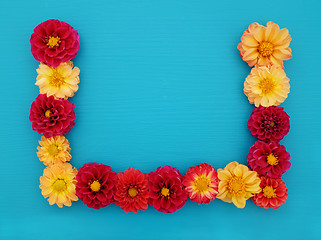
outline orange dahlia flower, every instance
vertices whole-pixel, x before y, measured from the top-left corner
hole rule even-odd
[[[289,60],[292,56],[291,50],[289,47],[291,37],[288,32],[288,28],[280,29],[278,25],[270,21],[268,22],[266,27],[261,25],[257,23],[252,23],[247,30],[245,30],[241,38],[241,42],[239,43],[237,48],[239,49],[242,59],[246,62],[251,66],[257,65],[264,66],[273,64],[284,68],[283,64],[283,60]]]
[[[274,65],[270,66],[266,66],[256,67],[252,68],[251,73],[247,77],[244,83],[244,92],[248,99],[251,104],[255,104],[256,108],[261,105],[265,107],[276,106],[282,103],[287,97],[290,90],[289,77],[288,79],[284,71],[284,70]]]
[[[199,205],[203,203],[207,204],[211,201],[214,200],[218,192],[218,182],[217,173],[214,168],[210,165],[206,163],[203,163],[194,167],[190,167],[188,171],[184,176],[183,184],[187,193],[192,201],[196,201]]]
[[[219,182],[217,198],[225,202],[229,202],[229,203],[233,202],[236,207],[241,208],[245,208],[246,200],[254,196],[255,193],[259,193],[261,191],[260,184],[261,181],[258,175],[255,171],[250,171],[248,167],[244,165],[238,163],[234,161],[230,163],[223,169],[218,169],[218,174]]]
[[[70,144],[68,140],[63,136],[61,136],[57,135],[50,138],[47,138],[43,136],[41,137],[41,141],[39,141],[40,146],[37,147],[38,151],[37,154],[40,160],[41,161],[47,166],[49,166],[58,163],[63,163],[67,161],[70,161],[71,157],[70,152]]]
[[[73,168],[71,164],[67,163],[59,163],[45,168],[43,174],[40,178],[40,187],[42,191],[42,195],[46,198],[49,197],[48,201],[50,205],[57,204],[61,209],[64,205],[67,206],[71,206],[71,201],[76,201],[79,199],[76,195],[76,176],[77,172],[76,168]]]

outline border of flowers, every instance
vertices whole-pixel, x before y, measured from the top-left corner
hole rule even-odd
[[[243,60],[253,67],[244,84],[244,91],[250,102],[256,106],[251,115],[248,124],[251,134],[259,139],[250,149],[247,160],[250,169],[244,165],[233,161],[222,169],[215,170],[212,166],[206,163],[191,167],[185,175],[181,175],[177,169],[170,166],[158,167],[155,171],[148,174],[141,172],[137,169],[130,168],[121,173],[115,173],[111,167],[103,164],[91,163],[84,164],[78,171],[67,162],[71,159],[69,142],[63,135],[69,132],[75,124],[74,104],[68,101],[68,97],[72,97],[78,89],[79,77],[79,68],[73,66],[71,61],[76,55],[80,46],[78,32],[71,26],[65,22],[54,19],[50,19],[37,26],[31,36],[31,51],[36,60],[40,61],[36,84],[40,89],[40,93],[31,106],[29,119],[32,123],[33,130],[43,135],[39,143],[37,155],[46,166],[40,180],[40,186],[43,196],[48,199],[50,205],[56,204],[60,207],[69,206],[79,198],[90,208],[99,209],[114,203],[120,206],[126,212],[136,212],[147,209],[150,204],[160,212],[171,213],[183,207],[188,198],[198,204],[208,204],[216,198],[226,202],[232,203],[239,208],[244,208],[247,199],[251,198],[256,205],[265,208],[278,208],[287,200],[287,189],[281,177],[290,167],[290,155],[279,142],[290,130],[289,117],[282,107],[276,107],[286,99],[290,88],[289,81],[284,72],[283,61],[292,57],[289,45],[291,38],[286,29],[280,29],[278,25],[269,21],[266,27],[253,22],[244,32],[238,47]]]

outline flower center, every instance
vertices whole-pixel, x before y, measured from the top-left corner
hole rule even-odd
[[[57,145],[55,144],[51,144],[47,149],[50,155],[55,156],[59,153],[59,150]]]
[[[59,87],[63,84],[64,84],[65,80],[64,82],[64,77],[60,76],[62,75],[60,74],[55,70],[53,70],[53,73],[50,78],[50,83],[52,86]]]
[[[244,191],[245,186],[244,185],[242,178],[238,177],[233,177],[229,182],[229,189],[232,193],[237,195],[238,194],[242,194]]]
[[[136,196],[138,193],[137,189],[133,187],[129,189],[128,192],[129,196],[133,198],[136,197]]]
[[[270,127],[274,127],[275,126],[275,122],[273,121],[270,122]]]
[[[100,190],[101,186],[102,185],[98,182],[100,181],[94,180],[96,181],[93,181],[90,185],[91,190],[94,192],[98,192]]]
[[[278,157],[272,153],[271,153],[267,156],[267,160],[268,164],[273,165],[277,165],[279,161],[278,162]]]
[[[274,80],[270,78],[264,78],[262,79],[261,79],[259,83],[259,87],[265,95],[266,94],[271,93],[274,89],[276,85]]]
[[[49,118],[51,113],[51,111],[49,109],[45,111],[45,117]]]
[[[168,197],[170,194],[170,192],[168,188],[164,187],[163,187],[161,191],[161,195],[165,197]]]
[[[58,179],[58,181],[57,179],[53,185],[54,190],[59,191],[57,192],[64,191],[66,188],[66,184],[64,180],[62,179]]]
[[[47,45],[49,48],[59,47],[59,45],[61,42],[60,38],[58,36],[56,37],[50,36],[48,40]]]
[[[276,196],[276,192],[275,194],[276,189],[274,189],[274,188],[270,186],[266,186],[263,190],[263,196],[267,198],[275,198]]]
[[[198,178],[195,182],[195,186],[198,191],[201,192],[207,191],[209,188],[209,184],[210,184],[209,180],[206,176],[202,176]]]
[[[260,42],[260,46],[259,44],[258,50],[261,56],[262,55],[264,57],[270,56],[273,52],[273,45],[269,42],[262,42],[261,44]]]

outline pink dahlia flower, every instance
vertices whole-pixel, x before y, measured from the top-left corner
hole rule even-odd
[[[291,166],[290,159],[290,154],[287,152],[285,147],[276,142],[271,142],[267,143],[262,141],[256,141],[252,147],[250,148],[250,152],[247,156],[247,162],[251,169],[255,171],[260,175],[266,176],[272,178],[281,178],[282,174],[288,170]]]
[[[113,197],[116,190],[117,178],[117,174],[113,171],[111,167],[103,164],[93,163],[87,163],[80,168],[76,177],[77,182],[76,187],[76,193],[79,198],[90,208],[99,209],[107,206],[114,202]]]
[[[31,36],[30,40],[31,46],[31,51],[33,55],[36,60],[44,63],[49,66],[58,67],[62,62],[66,62],[70,60],[75,57],[79,49],[79,36],[76,30],[71,26],[65,22],[54,19],[49,19],[35,27],[34,31]]]
[[[271,107],[264,107],[260,106],[260,107],[254,109],[248,121],[248,127],[251,132],[251,135],[261,140],[266,141],[274,141],[279,142],[288,133],[290,128],[290,124],[289,115],[285,112],[283,107],[269,106]]]
[[[47,97],[46,94],[39,94],[31,106],[29,119],[32,123],[32,129],[40,134],[42,134],[47,138],[57,135],[63,135],[69,132],[75,124],[74,119],[75,121],[76,116],[74,110],[75,105],[67,100],[63,99],[55,99],[53,96]]]
[[[150,193],[149,197],[149,204],[153,206],[156,209],[161,212],[168,213],[172,213],[183,207],[187,199],[187,195],[184,189],[183,182],[182,184],[183,178],[179,171],[174,168],[170,166],[166,166],[162,167],[158,167],[156,171],[149,174],[149,189]]]
[[[206,204],[215,199],[215,198],[218,193],[218,180],[217,173],[214,168],[210,165],[206,163],[202,163],[202,164],[189,168],[188,172],[184,176],[183,184],[185,187],[185,189],[189,196],[191,201],[195,201],[199,204],[205,203]]]
[[[251,198],[256,205],[265,209],[270,208],[276,209],[286,202],[288,194],[287,193],[288,190],[283,180],[279,178],[280,179],[275,179],[262,176],[261,179],[260,187],[262,190],[261,192],[256,194]]]
[[[117,174],[118,178],[117,186],[117,190],[114,197],[115,201],[115,204],[120,206],[125,212],[133,212],[137,213],[139,209],[140,210],[146,210],[148,207],[148,200],[149,196],[148,187],[148,174],[142,173],[137,169],[130,168],[126,170],[125,169],[124,173],[121,172]]]

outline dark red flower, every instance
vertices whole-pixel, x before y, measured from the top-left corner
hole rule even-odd
[[[31,51],[35,59],[44,63],[50,66],[57,67],[60,63],[68,61],[75,57],[79,49],[79,36],[76,30],[71,26],[65,22],[54,19],[49,19],[35,27],[34,31],[31,36],[30,40],[31,46]]]
[[[32,123],[32,129],[40,134],[42,134],[47,138],[57,135],[63,135],[69,132],[75,124],[74,119],[75,121],[76,116],[74,110],[75,105],[67,100],[63,99],[55,99],[53,96],[47,97],[46,94],[39,94],[31,106],[29,119]]]
[[[291,166],[290,159],[290,154],[287,152],[285,147],[276,142],[271,142],[267,143],[262,141],[256,141],[252,147],[250,148],[250,152],[247,156],[247,162],[251,169],[255,171],[260,175],[261,175],[273,178],[281,178],[282,174],[288,170]]]
[[[260,106],[260,107],[254,109],[248,121],[248,127],[251,132],[251,135],[261,140],[266,141],[274,141],[279,142],[289,132],[290,126],[289,115],[285,112],[283,107],[269,106],[271,107],[264,107]]]
[[[103,164],[93,163],[87,163],[80,168],[76,177],[77,182],[76,187],[76,193],[79,198],[90,208],[99,209],[107,206],[114,202],[113,197],[116,190],[117,178],[117,174],[111,170],[112,168]]]
[[[130,168],[121,173],[117,173],[118,177],[117,190],[114,197],[115,204],[120,206],[125,212],[133,212],[137,213],[140,209],[145,211],[148,207],[148,200],[149,196],[148,189],[148,174],[142,173],[137,169]]]
[[[251,198],[256,205],[265,209],[270,208],[276,209],[286,202],[288,194],[287,193],[288,190],[283,180],[279,178],[280,179],[275,179],[262,176],[261,179],[260,187],[262,190],[260,193],[256,194]]]
[[[156,171],[149,174],[149,189],[150,193],[149,204],[153,206],[156,209],[161,212],[168,213],[172,213],[183,207],[187,199],[187,193],[185,192],[183,184],[182,185],[183,178],[179,171],[174,168],[170,166],[164,166],[163,168],[159,167]]]

